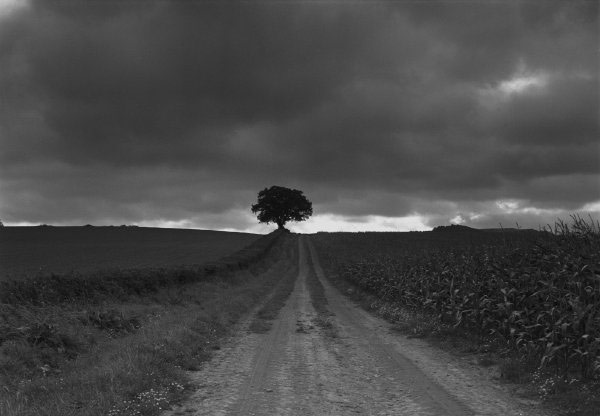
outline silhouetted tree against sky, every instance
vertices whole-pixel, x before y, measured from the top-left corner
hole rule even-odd
[[[271,186],[270,188],[266,188],[258,193],[258,202],[252,205],[251,209],[252,213],[257,214],[258,221],[267,224],[272,222],[277,224],[279,229],[285,229],[285,224],[289,221],[303,221],[309,218],[312,214],[312,203],[304,196],[302,191],[278,186]]]

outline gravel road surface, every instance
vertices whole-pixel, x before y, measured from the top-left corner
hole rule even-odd
[[[299,266],[294,290],[269,332],[263,334],[249,333],[242,324],[238,334],[230,339],[201,370],[189,374],[198,390],[184,403],[163,415],[376,415],[449,416],[485,415],[504,416],[518,415],[545,416],[536,402],[515,399],[507,390],[492,379],[488,371],[430,346],[421,340],[407,338],[391,330],[390,324],[356,306],[328,283],[309,238],[301,235],[298,240]],[[312,306],[306,280],[312,266],[324,286],[334,331],[323,329],[317,324],[317,314]]]

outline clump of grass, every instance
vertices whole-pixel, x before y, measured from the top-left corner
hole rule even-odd
[[[572,416],[596,416],[600,407],[600,381],[583,381],[575,377],[566,377],[554,374],[538,369],[533,372],[531,379],[532,385],[540,399],[549,406],[558,410],[561,415]]]
[[[119,405],[114,406],[108,411],[108,416],[127,416],[144,415],[156,413],[156,410],[164,410],[169,408],[174,396],[177,396],[185,390],[185,386],[177,382],[172,382],[158,389],[151,388],[146,391],[140,392],[130,399],[125,401]]]
[[[500,375],[503,380],[514,383],[523,384],[532,381],[532,376],[534,372],[538,367],[536,361],[525,357],[514,354],[508,356],[500,359],[499,364]]]
[[[92,310],[79,318],[84,325],[89,324],[107,332],[112,336],[116,336],[119,334],[135,332],[141,325],[140,317],[126,317],[123,312],[116,309],[110,309],[106,310]]]
[[[498,360],[494,357],[488,353],[484,355],[479,357],[477,361],[477,363],[483,367],[490,367],[498,364]]]

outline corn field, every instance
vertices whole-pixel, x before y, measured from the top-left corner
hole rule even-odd
[[[577,372],[584,378],[598,378],[600,374],[600,228],[597,222],[573,216],[570,224],[560,222],[540,232],[530,231],[497,232],[481,231],[446,233],[319,233],[313,238],[324,262],[331,271],[379,298],[409,309],[426,310],[441,323],[465,329],[481,338],[497,337],[511,354],[536,362],[541,368],[554,369],[565,374]]]

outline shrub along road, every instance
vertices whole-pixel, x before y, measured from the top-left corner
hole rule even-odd
[[[298,266],[294,290],[272,324],[270,331],[264,333],[248,332],[252,319],[248,319],[246,326],[199,371],[189,373],[198,390],[186,402],[164,415],[339,415],[356,414],[379,415],[435,415],[454,416],[477,415],[544,415],[533,402],[518,401],[500,386],[495,384],[485,372],[415,339],[409,339],[391,330],[391,325],[354,305],[328,283],[311,242],[307,237],[300,237],[298,243]]]

